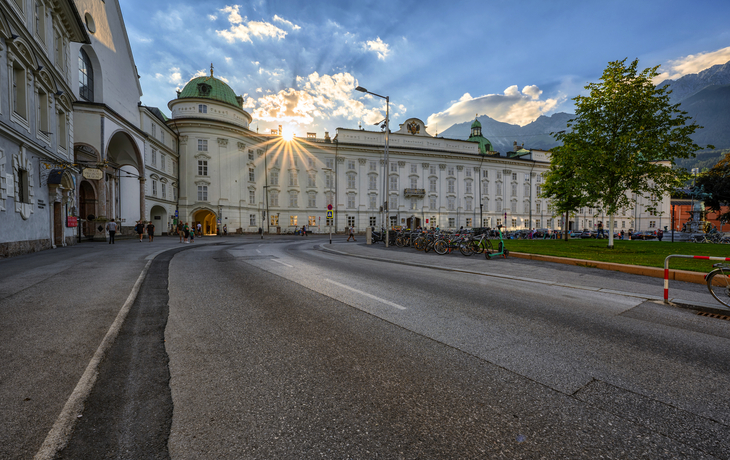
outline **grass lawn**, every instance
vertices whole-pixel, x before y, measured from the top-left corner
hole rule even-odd
[[[597,240],[591,239],[551,240],[506,240],[505,244],[507,249],[513,252],[519,252],[626,264],[656,267],[663,268],[665,258],[671,254],[714,256],[721,257],[730,257],[730,245],[718,244],[683,243],[667,241],[666,236],[663,242],[653,241],[641,241],[615,240],[613,249],[607,249],[608,239]],[[670,259],[670,269],[678,269],[704,272],[708,272],[717,261],[710,261],[675,259]]]

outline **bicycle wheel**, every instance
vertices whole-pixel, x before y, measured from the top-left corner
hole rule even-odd
[[[397,247],[401,248],[404,247],[404,238],[402,237],[397,237],[395,242]]]
[[[424,248],[424,252],[427,253],[432,249],[433,249],[433,241],[426,241]]]
[[[434,250],[437,254],[442,255],[446,254],[449,248],[449,245],[447,241],[443,240],[438,240],[434,245]]]
[[[459,249],[461,253],[465,256],[471,256],[473,253],[470,243],[460,243],[459,245]]]
[[[706,278],[708,288],[713,297],[725,306],[730,307],[730,279],[729,275],[724,273],[722,269],[716,269],[709,273]]]

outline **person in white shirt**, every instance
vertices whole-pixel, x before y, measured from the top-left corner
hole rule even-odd
[[[115,244],[114,238],[116,233],[116,231],[118,226],[114,219],[112,219],[107,223],[106,228],[109,232],[109,244]]]

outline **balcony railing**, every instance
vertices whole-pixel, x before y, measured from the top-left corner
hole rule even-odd
[[[405,189],[404,190],[404,196],[407,197],[421,197],[425,196],[425,189],[407,188]]]

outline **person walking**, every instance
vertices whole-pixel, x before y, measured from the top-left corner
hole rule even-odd
[[[223,229],[223,235],[226,236],[227,236],[228,233],[227,224],[224,224]]]
[[[187,223],[185,223],[183,227],[184,243],[189,243],[189,239],[191,231],[191,230]]]
[[[302,236],[307,236],[307,232],[306,227],[304,224],[302,227]]]
[[[351,226],[349,229],[349,235],[347,240],[349,243],[350,239],[351,237],[353,241],[357,241],[356,240],[354,236],[354,232],[355,230],[354,226]]]
[[[604,238],[604,230],[602,221],[599,221],[598,224],[598,228],[597,237],[602,238]]]
[[[184,236],[183,228],[183,224],[180,220],[177,225],[177,232],[179,236],[179,242],[182,243],[183,243],[183,234]]]
[[[144,225],[142,220],[141,220],[137,222],[135,226],[135,230],[139,236],[139,242],[142,242],[144,230]]]
[[[194,243],[194,239],[196,235],[195,236],[195,231],[190,231],[190,243]]]
[[[656,233],[658,241],[661,242],[663,238],[664,234],[664,232],[660,229],[658,229],[657,233]]]
[[[197,224],[197,236],[202,237],[202,225],[199,221]]]
[[[148,236],[149,243],[153,241],[154,234],[154,230],[155,228],[152,222],[151,220],[146,227]]]
[[[106,228],[109,232],[109,244],[115,244],[115,236],[117,229],[117,224],[114,219],[112,219],[107,223]]]

